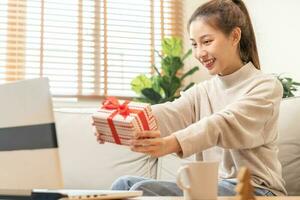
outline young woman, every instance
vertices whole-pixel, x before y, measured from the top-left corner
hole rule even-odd
[[[284,195],[286,192],[281,174],[281,166],[278,160],[276,142],[278,130],[278,120],[279,106],[282,95],[282,87],[279,81],[271,75],[261,73],[254,32],[247,9],[241,0],[212,0],[199,7],[190,18],[188,25],[190,39],[193,49],[193,54],[214,77],[207,81],[198,84],[182,94],[180,98],[175,101],[153,106],[153,110],[159,126],[159,131],[139,132],[137,139],[133,140],[131,149],[136,152],[141,152],[158,157],[174,153],[183,158],[196,153],[197,160],[211,160],[211,156],[215,156],[215,152],[219,152],[220,168],[219,196],[226,196],[235,195],[236,176],[240,166],[247,166],[252,172],[252,182],[255,188],[255,195]],[[118,179],[112,184],[112,189],[127,190],[143,190],[145,195],[157,195],[178,196],[182,195],[182,191],[178,188],[175,182],[160,181],[138,177],[126,176]]]

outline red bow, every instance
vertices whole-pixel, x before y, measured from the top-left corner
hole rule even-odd
[[[108,97],[102,104],[104,105],[101,107],[109,110],[116,110],[118,114],[122,115],[125,119],[130,113],[128,106],[129,101],[125,101],[123,104],[120,104],[117,98],[113,97]]]

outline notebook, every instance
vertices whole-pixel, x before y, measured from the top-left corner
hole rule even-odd
[[[21,200],[30,199],[31,195],[46,195],[47,199],[53,196],[58,195],[65,198],[78,199],[89,199],[122,198],[142,195],[140,191],[118,191],[96,190],[56,190],[63,188],[63,179],[59,156],[57,138],[52,105],[52,100],[49,88],[49,80],[46,78],[33,79],[20,81],[0,85],[0,199],[10,199]]]

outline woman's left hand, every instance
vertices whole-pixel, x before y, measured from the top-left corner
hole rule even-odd
[[[144,132],[140,132],[136,133],[136,137],[131,142],[131,150],[135,152],[145,153],[150,155],[154,157],[158,157],[166,155],[172,153],[176,153],[181,151],[181,148],[175,136],[171,135],[166,137],[160,137],[160,131],[142,131]]]

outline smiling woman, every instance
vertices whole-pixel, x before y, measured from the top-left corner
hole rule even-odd
[[[56,0],[29,0],[25,1],[15,0],[2,0],[0,4],[0,49],[0,83],[43,76],[50,78],[51,91],[55,96],[84,97],[97,97],[109,95],[124,96],[135,96],[130,87],[130,80],[140,73],[151,73],[151,65],[160,61],[159,57],[155,56],[154,49],[161,50],[161,41],[164,36],[181,36],[181,28],[182,4],[180,0],[145,0],[139,1],[129,0],[125,2],[118,0],[81,0],[77,1],[71,0],[60,1]]]
[[[200,161],[211,161],[217,159],[221,166],[219,175],[218,196],[232,196],[236,194],[235,189],[237,182],[237,173],[244,165],[252,172],[251,181],[254,187],[253,194],[261,196],[270,196],[286,194],[281,173],[281,165],[277,156],[278,121],[279,107],[283,91],[282,86],[276,77],[261,72],[254,33],[248,12],[242,0],[210,0],[197,8],[191,17],[188,24],[189,35],[192,43],[194,57],[201,62],[214,77],[209,80],[200,83],[183,92],[180,97],[172,102],[153,105],[152,109],[160,131],[147,131],[137,134],[135,139],[133,139],[131,149],[136,152],[145,153],[155,157],[176,153],[179,157],[184,158],[193,155]],[[112,189],[135,190],[144,190],[144,195],[157,196],[181,196],[184,192],[172,181],[163,181],[131,176],[127,176],[118,178],[112,185]],[[189,196],[189,191],[185,191],[185,197]],[[208,189],[203,187],[198,189],[204,191]]]
[[[227,75],[232,73],[241,67],[243,64],[242,60],[239,58],[239,54],[238,47],[241,36],[241,31],[239,27],[235,28],[229,36],[226,35],[221,31],[209,25],[203,20],[198,19],[190,23],[190,37],[192,42],[193,50],[194,57],[200,61],[208,70],[211,75],[215,75],[218,74],[223,75]]]

